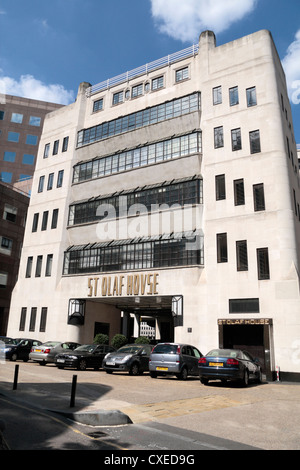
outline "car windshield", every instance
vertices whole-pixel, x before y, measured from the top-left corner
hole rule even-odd
[[[158,344],[154,349],[152,352],[152,353],[157,354],[176,354],[177,350],[177,345],[173,344]]]
[[[215,350],[211,350],[208,354],[207,352],[206,356],[215,357],[231,357],[235,358],[239,356],[239,352],[238,350],[226,349],[213,349]]]
[[[92,353],[98,346],[97,344],[88,344],[77,347],[74,351],[75,352],[81,352],[83,351]]]
[[[0,338],[0,345],[1,343],[10,344],[17,344],[16,340],[15,340],[11,338]]]
[[[124,346],[120,348],[117,352],[120,353],[136,354],[137,353],[142,349],[142,346],[132,345],[127,345],[129,346]]]

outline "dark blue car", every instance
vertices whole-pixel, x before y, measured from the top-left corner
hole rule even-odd
[[[244,386],[248,386],[249,380],[253,379],[260,383],[262,378],[262,372],[261,367],[257,359],[253,359],[249,353],[245,351],[232,349],[215,349],[199,359],[198,363],[200,382],[206,386],[210,380],[221,380],[222,382],[231,381],[240,381]]]

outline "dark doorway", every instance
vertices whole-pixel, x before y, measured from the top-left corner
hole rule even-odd
[[[230,348],[246,350],[251,354],[253,358],[258,358],[261,365],[263,373],[269,378],[271,373],[270,368],[270,348],[269,325],[257,324],[252,325],[246,324],[221,324],[219,330],[219,343],[221,348]]]
[[[109,336],[109,334],[110,324],[108,323],[99,322],[95,322],[94,331],[94,337],[98,334],[105,334]]]

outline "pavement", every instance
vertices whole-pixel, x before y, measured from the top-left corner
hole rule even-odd
[[[34,363],[18,363],[20,368],[17,389],[12,390],[15,363],[6,362],[0,366],[0,398],[15,401],[24,406],[29,405],[40,409],[53,411],[80,423],[95,426],[114,426],[149,423],[160,423],[221,438],[229,438],[237,442],[271,450],[277,449],[300,450],[300,384],[296,383],[273,382],[269,383],[265,381],[262,385],[251,385],[246,388],[235,386],[223,386],[220,382],[204,387],[197,378],[190,378],[186,381],[179,381],[175,378],[166,377],[153,379],[147,374],[133,378],[126,374],[106,374],[102,371],[89,371],[59,370],[54,366],[42,367]],[[78,375],[75,398],[71,407],[72,395],[72,381],[74,374]],[[0,440],[0,449],[6,449],[5,442]]]

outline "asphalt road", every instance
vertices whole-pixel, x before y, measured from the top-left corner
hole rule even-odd
[[[277,450],[299,450],[300,414],[300,385],[277,382],[251,385],[247,388],[241,388],[235,385],[224,386],[217,382],[207,386],[202,385],[196,377],[183,381],[169,377],[153,379],[147,374],[137,377],[131,377],[124,373],[107,374],[103,371],[91,371],[60,370],[52,365],[44,367],[31,362],[5,362],[0,364],[0,420],[5,421],[4,437],[11,450],[101,450],[103,458],[139,451],[161,453],[179,452],[195,454],[201,450],[229,450],[252,449]],[[100,422],[92,425],[79,423],[69,418],[69,414],[90,414],[107,412],[116,410],[129,418],[129,424],[112,425]],[[77,378],[74,406],[70,407],[73,376]],[[19,365],[17,389],[13,390],[15,365]]]

